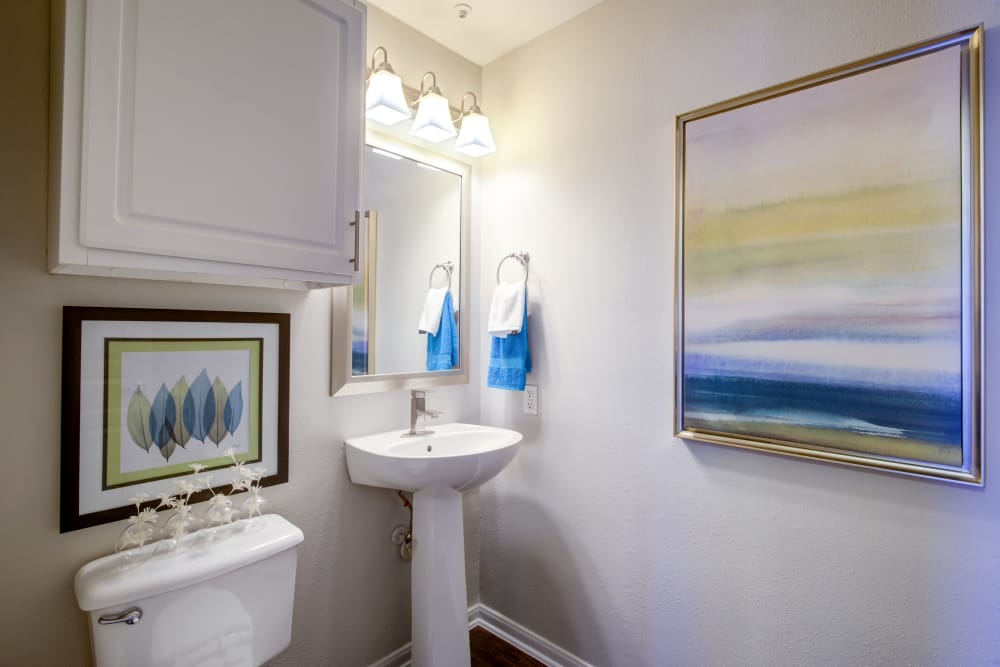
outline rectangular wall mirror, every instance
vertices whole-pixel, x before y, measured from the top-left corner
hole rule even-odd
[[[369,133],[364,153],[363,250],[366,259],[362,284],[334,289],[333,306],[331,396],[468,383],[468,315],[469,235],[471,167],[396,139]],[[429,287],[449,288],[456,313],[457,363],[450,369],[428,370],[428,335],[418,329]]]

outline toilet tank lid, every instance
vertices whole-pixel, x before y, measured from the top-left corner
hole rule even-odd
[[[188,535],[177,549],[167,551],[161,548],[146,559],[142,555],[126,560],[123,554],[112,554],[87,563],[76,574],[74,584],[78,604],[83,611],[105,609],[167,592],[213,578],[259,561],[296,546],[303,541],[302,531],[279,515],[269,514],[228,526],[214,529],[214,533],[199,531]],[[144,547],[150,551],[155,551],[156,544]]]

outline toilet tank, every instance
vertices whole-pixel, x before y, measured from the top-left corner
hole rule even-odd
[[[146,546],[147,553],[128,557],[117,553],[88,563],[77,572],[74,585],[80,609],[88,611],[95,664],[100,667],[258,666],[286,648],[290,641],[297,549],[303,538],[302,531],[279,515],[269,514],[228,526],[189,534],[176,550]],[[133,608],[141,609],[141,617],[136,623],[99,624],[99,618],[117,616]]]

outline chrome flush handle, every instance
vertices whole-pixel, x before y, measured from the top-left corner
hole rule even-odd
[[[130,625],[135,625],[142,619],[142,610],[137,607],[133,607],[117,614],[110,614],[99,617],[98,622],[101,625],[107,625],[123,623]]]

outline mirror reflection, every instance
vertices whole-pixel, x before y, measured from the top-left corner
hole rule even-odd
[[[364,154],[364,206],[367,211],[367,253],[364,283],[353,287],[351,358],[351,376],[415,373],[429,371],[447,371],[459,367],[458,311],[461,293],[462,175],[396,152],[390,148],[368,145]]]

